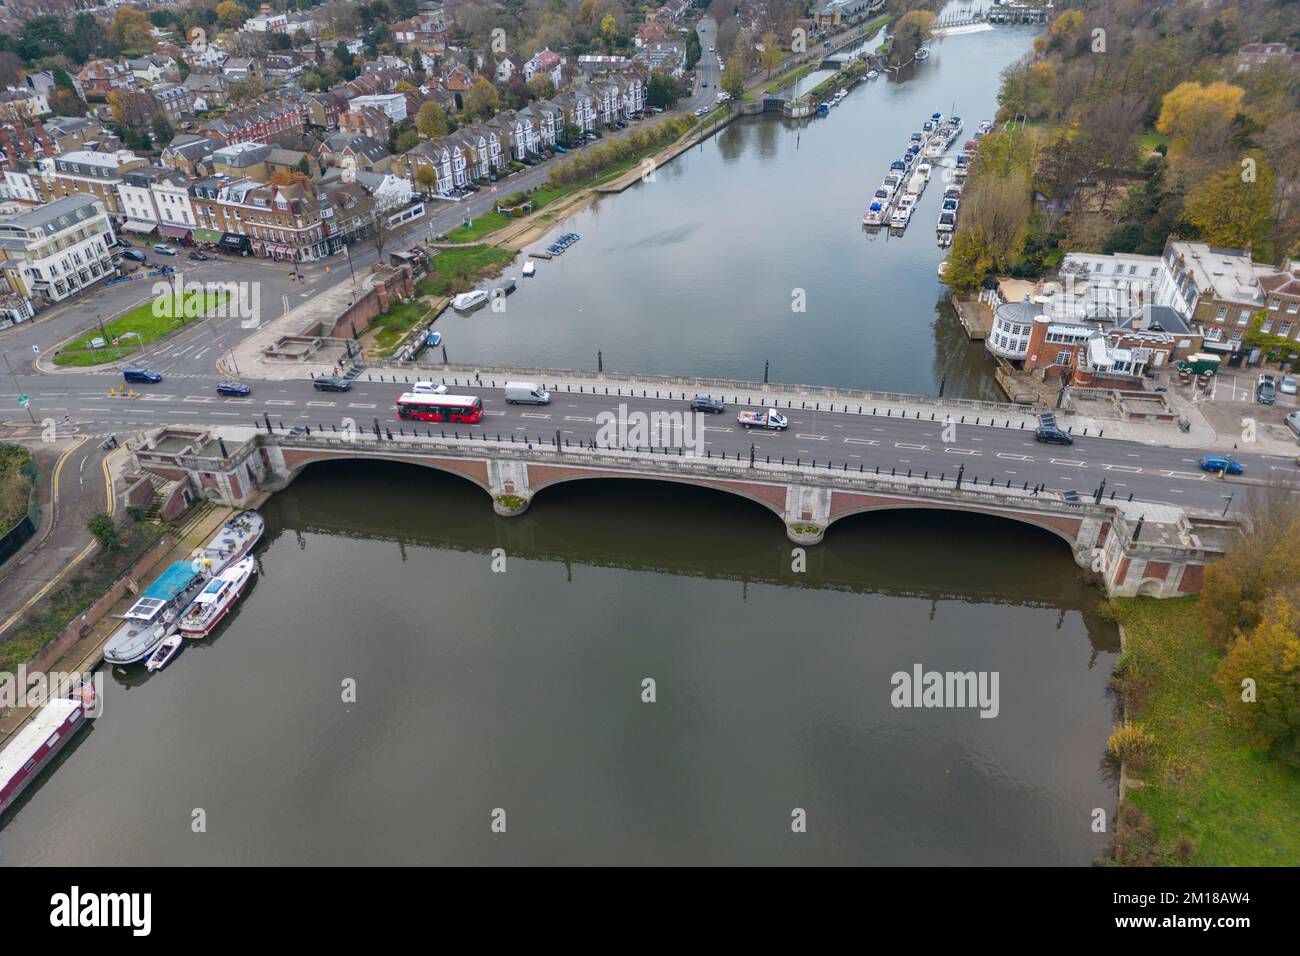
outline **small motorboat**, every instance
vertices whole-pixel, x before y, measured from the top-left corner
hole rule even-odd
[[[878,226],[883,223],[886,213],[884,204],[877,201],[873,201],[865,215],[863,221],[864,226]]]
[[[474,290],[456,296],[452,302],[452,306],[456,311],[465,312],[471,311],[486,302],[490,294],[484,290]]]
[[[146,662],[145,666],[148,671],[153,672],[162,670],[178,652],[183,643],[183,639],[180,633],[173,633],[162,641]]]
[[[516,280],[512,277],[508,277],[503,279],[500,285],[493,290],[493,295],[503,296],[507,296],[515,291],[517,285]]]
[[[879,71],[872,69],[866,73],[866,79],[873,80],[879,77]]]
[[[426,347],[436,347],[440,345],[442,337],[440,332],[430,331],[426,338]]]
[[[915,59],[919,61],[923,61],[929,58],[930,52],[927,48],[923,47],[916,51],[915,55]]]
[[[522,266],[522,276],[526,278],[532,277],[535,275],[536,269],[535,262],[529,260]]]

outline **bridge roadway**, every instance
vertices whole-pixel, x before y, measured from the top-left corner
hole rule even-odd
[[[748,431],[737,424],[734,413],[741,408],[762,408],[757,397],[727,393],[726,413],[700,416],[706,453],[748,456],[752,445],[758,460],[815,462],[857,470],[953,476],[964,465],[964,483],[1027,485],[1091,495],[1104,479],[1106,494],[1215,512],[1241,504],[1247,485],[1272,478],[1295,480],[1296,465],[1291,460],[1244,452],[1235,456],[1247,466],[1246,477],[1222,480],[1197,468],[1200,451],[1079,435],[1072,446],[1036,444],[1023,413],[1005,427],[1001,414],[992,427],[987,412],[970,412],[946,442],[942,420],[902,418],[898,407],[848,405],[837,402],[833,411],[780,402],[791,424],[787,432]],[[53,380],[41,394],[43,411],[61,423],[62,413],[70,416],[70,429],[96,436],[133,434],[154,425],[264,425],[266,416],[278,427],[340,428],[349,417],[360,430],[412,428],[397,418],[395,400],[405,387],[399,383],[358,380],[348,393],[321,393],[305,380],[260,381],[249,398],[223,398],[213,394],[214,376],[169,377],[158,386],[136,386],[140,398],[107,398],[107,388],[121,381],[115,376],[83,375],[56,392]],[[553,403],[545,407],[507,405],[500,388],[451,386],[451,392],[479,395],[486,411],[480,426],[455,426],[459,431],[553,443],[558,430],[561,440],[576,445],[596,440],[604,413],[689,411],[680,391],[660,390],[664,398],[620,396],[561,390],[548,381]],[[90,379],[102,380],[103,390],[88,390]],[[436,435],[441,427],[419,424],[420,433],[431,427]]]

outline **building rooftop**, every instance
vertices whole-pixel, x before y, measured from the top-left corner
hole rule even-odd
[[[51,235],[94,217],[102,208],[100,201],[88,194],[78,194],[63,197],[55,201],[20,214],[0,224],[0,235],[15,236],[20,233],[42,232],[47,235]]]

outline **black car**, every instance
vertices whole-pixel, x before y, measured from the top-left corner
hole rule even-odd
[[[351,382],[347,379],[335,377],[318,377],[313,380],[313,386],[318,391],[345,392],[351,389]]]
[[[1066,445],[1072,445],[1073,439],[1070,434],[1056,427],[1040,426],[1035,432],[1035,441],[1043,443]]]
[[[248,385],[232,380],[227,380],[219,383],[216,388],[218,395],[228,396],[245,397],[251,394],[251,389]]]
[[[123,370],[124,380],[129,383],[156,384],[162,382],[162,375],[152,369],[129,366]]]
[[[210,258],[205,253],[197,251],[188,253],[188,259],[192,261],[206,261]]]
[[[143,263],[147,261],[147,256],[141,251],[134,249],[128,249],[122,253],[122,258],[128,259],[134,261]]]
[[[724,403],[719,399],[708,396],[696,396],[691,400],[690,404],[692,411],[707,412],[717,414],[724,412],[725,408]]]

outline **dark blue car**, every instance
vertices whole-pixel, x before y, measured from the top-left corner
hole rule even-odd
[[[124,380],[129,383],[155,384],[159,383],[163,380],[161,374],[151,369],[136,367],[127,367],[123,370]]]
[[[724,403],[719,399],[714,398],[710,396],[697,396],[692,399],[690,404],[693,411],[705,412],[717,414],[722,413],[725,409]]]
[[[1229,456],[1203,456],[1199,461],[1199,466],[1202,470],[1237,475],[1244,474],[1244,466]]]
[[[251,394],[251,388],[245,384],[231,380],[220,382],[217,386],[217,394],[227,396],[245,397]]]

